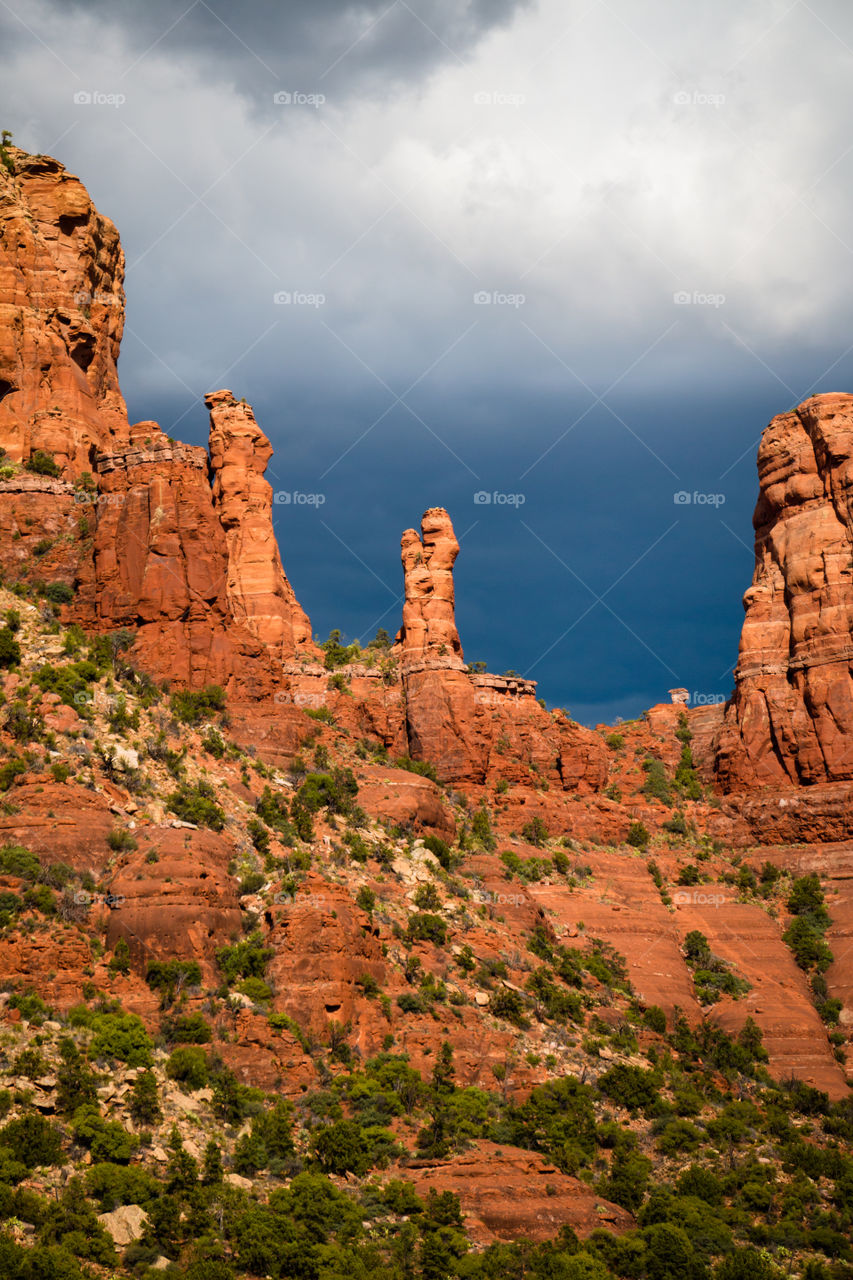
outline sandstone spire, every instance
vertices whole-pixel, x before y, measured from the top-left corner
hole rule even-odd
[[[311,640],[310,622],[303,611],[284,572],[272,524],[272,488],[263,475],[273,452],[269,441],[258,425],[252,410],[245,401],[236,401],[230,390],[218,390],[204,396],[210,412],[209,448],[213,475],[213,500],[226,535],[227,555],[227,597],[230,611],[236,622],[242,623],[278,658],[292,657],[297,646]]]
[[[424,513],[421,523],[421,536],[413,529],[406,530],[402,536],[401,545],[405,598],[403,609],[403,625],[397,639],[402,660],[405,666],[429,659],[430,664],[463,668],[463,652],[455,622],[453,570],[459,547],[449,515],[444,508],[430,508]]]

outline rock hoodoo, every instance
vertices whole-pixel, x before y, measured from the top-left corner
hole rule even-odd
[[[825,394],[812,397],[793,411],[775,417],[765,430],[758,454],[760,493],[754,517],[756,561],[752,585],[744,596],[745,617],[736,672],[736,688],[718,741],[717,774],[726,791],[757,785],[811,784],[853,779],[853,394]]]
[[[401,540],[401,556],[404,574],[404,589],[403,624],[396,641],[404,666],[416,665],[425,660],[462,669],[462,649],[455,621],[453,570],[459,547],[449,515],[443,508],[429,508],[422,517],[420,537],[414,529],[405,530]]]
[[[272,488],[263,475],[274,450],[258,425],[251,408],[245,401],[237,401],[229,390],[220,390],[204,396],[210,412],[210,456],[213,475],[213,500],[225,534],[227,554],[227,604],[234,620],[246,626],[276,658],[292,658],[297,646],[311,641],[310,622],[296,598],[283,569],[272,521]]]

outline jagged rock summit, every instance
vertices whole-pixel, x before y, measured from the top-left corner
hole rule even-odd
[[[115,370],[124,323],[123,256],[116,227],[96,211],[84,186],[57,161],[9,147],[0,174],[0,320],[0,446],[6,452],[0,482],[0,566],[11,576],[31,574],[35,558],[40,577],[68,582],[76,591],[71,616],[90,629],[134,628],[136,658],[152,675],[197,687],[216,682],[263,697],[282,684],[281,662],[311,641],[310,624],[284,574],[272,526],[272,491],[263,474],[272,451],[249,406],[222,390],[205,398],[211,415],[210,451],[169,440],[154,421],[129,425]]]

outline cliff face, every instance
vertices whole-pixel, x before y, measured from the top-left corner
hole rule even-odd
[[[285,577],[272,529],[271,489],[262,476],[272,451],[250,408],[225,391],[210,394],[211,452],[169,441],[153,421],[129,427],[115,369],[124,322],[123,255],[115,226],[98,213],[83,185],[56,161],[8,149],[11,169],[0,166],[0,442],[5,453],[0,479],[0,567],[11,577],[66,581],[76,589],[71,615],[85,626],[102,631],[131,626],[136,632],[135,657],[153,676],[195,686],[217,681],[265,697],[283,683],[280,661],[310,639],[310,625]],[[50,456],[55,474],[37,474],[26,468],[38,450]]]
[[[827,394],[813,397],[793,411],[774,418],[764,433],[758,455],[760,494],[754,516],[756,559],[753,581],[744,598],[745,617],[736,672],[736,689],[718,741],[717,774],[725,790],[740,790],[758,785],[796,785],[853,780],[853,395]]]
[[[272,489],[263,474],[274,450],[256,422],[251,407],[243,401],[237,402],[229,390],[221,390],[204,396],[210,412],[209,452],[213,474],[213,501],[225,535],[227,559],[226,599],[232,617],[247,628],[276,658],[292,658],[298,646],[311,642],[310,621],[300,606],[284,572],[272,523]]]
[[[115,368],[124,324],[124,257],[116,227],[96,210],[84,186],[57,161],[8,148],[13,174],[0,165],[0,445],[12,462],[24,461],[36,450],[50,451],[68,477],[90,468],[93,449],[105,449],[110,438],[127,436],[127,415]]]

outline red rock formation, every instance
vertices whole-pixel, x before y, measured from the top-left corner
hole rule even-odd
[[[450,1191],[459,1196],[467,1231],[479,1245],[488,1245],[497,1240],[529,1239],[537,1242],[554,1237],[566,1223],[583,1239],[599,1227],[618,1234],[635,1226],[631,1213],[597,1195],[584,1183],[563,1173],[547,1160],[535,1153],[478,1139],[468,1152],[438,1164],[422,1161],[411,1161],[408,1174],[418,1193],[425,1198],[432,1189],[437,1192]]]
[[[118,384],[116,365],[124,321],[124,257],[114,224],[98,213],[82,183],[55,160],[8,147],[13,172],[0,165],[0,445],[13,462],[26,461],[37,448],[51,453],[70,477],[90,468],[93,449],[104,449],[107,440],[127,433],[127,412]]]
[[[395,643],[405,667],[446,660],[446,666],[463,669],[462,648],[455,622],[453,567],[460,548],[449,516],[444,508],[430,508],[424,513],[421,523],[421,536],[413,529],[405,530],[401,542],[401,555],[404,573],[405,602],[403,608],[403,625]]]
[[[206,451],[168,441],[154,422],[129,427],[115,368],[124,321],[123,255],[115,227],[96,211],[83,185],[56,161],[8,148],[12,171],[0,165],[0,443],[8,465],[0,477],[0,569],[11,575],[64,580],[78,587],[72,616],[92,630],[137,629],[136,660],[156,677],[191,685],[220,682],[256,698],[288,685],[277,663],[310,637],[310,626],[284,574],[272,530],[271,491],[262,474],[272,450],[249,409],[224,391],[210,395],[213,493]],[[19,469],[37,448],[51,454],[63,473],[59,479]],[[85,472],[95,476],[97,488],[79,484]]]
[[[212,503],[205,449],[168,442],[155,422],[134,425],[129,446],[120,452],[99,455],[96,466],[100,495],[93,512],[93,550],[91,563],[81,568],[74,616],[84,625],[101,631],[125,627],[136,629],[135,657],[154,677],[193,686],[244,681],[255,697],[265,689],[270,695],[277,681],[268,652],[246,628],[235,623],[229,608],[226,587],[227,550],[225,533]]]
[[[214,503],[226,537],[227,561],[227,602],[232,617],[251,631],[273,656],[282,659],[293,656],[297,646],[311,641],[310,623],[285,576],[272,524],[272,489],[263,474],[273,452],[269,441],[259,427],[249,404],[236,401],[230,391],[220,390],[204,396],[210,412],[210,448]]]
[[[536,683],[522,679],[469,673],[464,666],[462,649],[455,623],[452,569],[459,549],[447,511],[433,507],[423,515],[421,538],[412,528],[403,534],[401,546],[405,594],[403,626],[395,642],[405,697],[405,730],[410,755],[433,764],[441,781],[480,784],[488,777],[510,781],[529,780],[532,774],[575,791],[599,790],[607,780],[606,753],[599,736],[572,723],[562,714],[549,715],[535,699]]]
[[[760,494],[755,512],[756,562],[752,585],[744,597],[745,617],[736,672],[736,688],[718,743],[717,772],[724,789],[737,790],[758,785],[810,784],[853,779],[853,489],[853,395],[827,394],[812,397],[792,412],[775,417],[764,433],[758,455]]]
[[[119,909],[108,913],[106,933],[107,949],[112,950],[120,936],[127,941],[136,971],[144,974],[150,961],[175,957],[199,960],[207,984],[215,984],[220,978],[214,964],[214,952],[241,934],[241,915],[234,881],[226,869],[235,854],[234,845],[214,832],[189,828],[145,826],[138,831],[139,849],[126,856],[110,881],[110,892],[123,900]]]

